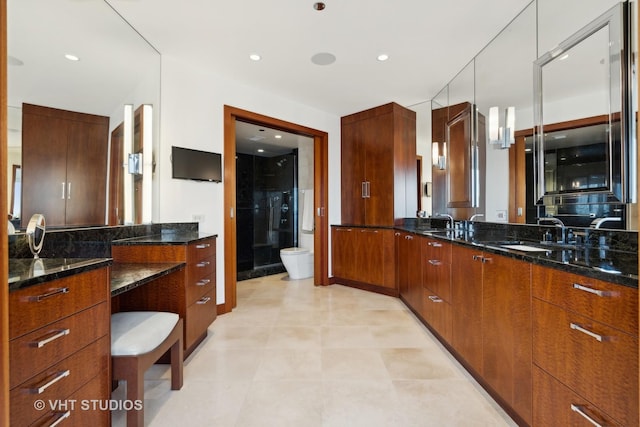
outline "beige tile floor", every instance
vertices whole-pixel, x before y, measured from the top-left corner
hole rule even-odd
[[[321,427],[432,426],[512,426],[516,425],[442,347],[428,331],[398,299],[338,285],[314,287],[311,279],[291,281],[285,274],[238,282],[238,303],[233,312],[218,317],[209,329],[208,337],[184,363],[184,387],[179,391],[170,391],[168,365],[155,365],[145,375],[145,424],[152,427],[174,426],[261,427],[270,426]],[[113,412],[113,426],[124,426],[124,412]],[[114,398],[123,398],[124,385],[114,391]]]

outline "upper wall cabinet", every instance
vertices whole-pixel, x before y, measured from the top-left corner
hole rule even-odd
[[[352,225],[392,226],[397,218],[415,217],[417,208],[416,120],[415,112],[393,103],[343,117],[341,121],[342,189],[342,223]]]

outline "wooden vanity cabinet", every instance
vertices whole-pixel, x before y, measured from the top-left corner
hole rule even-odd
[[[364,287],[370,290],[377,290],[383,293],[397,296],[394,244],[394,230],[389,228],[361,227],[350,227],[332,226],[332,257],[333,275],[336,282],[348,285]]]
[[[567,425],[588,425],[587,416],[604,425],[639,425],[638,388],[638,290],[624,286],[539,266],[533,266],[533,361],[536,366],[534,378],[534,425],[545,425],[546,419],[567,420]]]
[[[341,120],[341,203],[342,223],[352,225],[393,226],[395,219],[415,216],[417,208],[416,117],[416,113],[397,104],[391,103],[340,118]]]
[[[110,397],[110,275],[108,266],[14,291],[9,293],[10,371],[10,413],[11,425],[49,425],[64,417],[65,425],[110,425],[110,411],[94,410],[80,406],[84,400],[107,401]],[[45,403],[45,409],[39,410],[34,406],[39,399]],[[62,402],[63,406],[54,407],[56,402]]]
[[[114,262],[133,263],[176,262],[185,262],[186,266],[177,279],[166,284],[165,289],[159,289],[153,286],[142,286],[122,295],[119,302],[119,310],[160,309],[178,313],[184,320],[184,358],[188,356],[207,335],[207,329],[217,316],[216,293],[216,237],[212,237],[194,241],[188,244],[162,244],[112,245],[112,255]]]
[[[23,104],[22,155],[23,180],[22,201],[22,227],[26,227],[31,215],[35,213],[43,213],[49,225],[61,226],[65,225],[84,226],[105,224],[107,160],[109,133],[109,117],[74,112],[27,104]]]
[[[421,258],[422,270],[422,317],[445,341],[450,342],[452,333],[451,280],[451,270],[452,244],[429,238],[422,238],[421,247],[422,254]]]
[[[396,231],[395,237],[397,280],[399,293],[404,302],[411,307],[413,311],[419,315],[422,313],[423,300],[422,279],[422,259],[421,255],[422,245],[422,238],[412,233]]]

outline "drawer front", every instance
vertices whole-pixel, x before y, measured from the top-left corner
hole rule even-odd
[[[447,263],[442,262],[431,259],[425,259],[423,266],[423,286],[432,291],[439,297],[447,302],[451,303],[451,265]]]
[[[14,387],[36,374],[88,345],[96,339],[109,334],[110,314],[110,308],[108,303],[104,302],[92,308],[87,309],[11,341],[10,346],[10,388]]]
[[[10,391],[10,409],[11,425],[28,425],[43,416],[42,411],[38,411],[34,406],[36,401],[41,400],[47,403],[67,400],[73,393],[100,373],[108,372],[110,360],[110,337],[106,336],[28,380]]]
[[[639,290],[557,270],[533,265],[533,296],[571,310],[600,322],[610,325],[636,336],[638,335],[638,291]]]
[[[215,258],[216,250],[216,240],[212,238],[200,241],[188,245],[187,254],[187,259],[189,263],[198,261],[207,258]]]
[[[424,238],[423,241],[423,253],[427,260],[434,260],[439,261],[446,264],[450,264],[452,259],[451,255],[452,249],[451,244],[434,239]]]
[[[452,318],[451,308],[450,304],[428,289],[424,289],[423,312],[422,312],[424,320],[448,342],[451,340]]]
[[[539,368],[534,366],[533,377],[533,386],[535,391],[533,399],[533,426],[594,427],[594,423],[590,422],[588,418],[602,426],[622,426],[612,419],[599,408],[573,392],[554,378]]]
[[[55,280],[9,293],[9,323],[10,339],[18,337],[48,324],[109,299],[110,292],[109,281],[109,268],[102,268],[71,276],[63,279]]]
[[[533,330],[534,344],[533,357],[534,363],[595,405],[601,408],[624,425],[638,425],[638,339],[606,325],[567,311],[548,303],[534,299],[533,304],[534,316]]]
[[[186,344],[185,348],[189,348],[195,340],[205,333],[208,327],[215,319],[217,314],[216,299],[215,291],[212,291],[206,294],[193,304],[187,308],[187,314],[185,318],[185,340]]]
[[[110,388],[108,371],[103,371],[77,391],[66,400],[66,408],[62,405],[58,406],[54,409],[45,411],[47,412],[32,425],[37,426],[50,426],[60,420],[60,426],[84,427],[89,426],[110,426],[110,410],[104,410],[104,408],[108,408],[110,396]],[[49,405],[46,409],[50,409]]]
[[[186,291],[186,304],[190,305],[194,303],[206,294],[215,290],[216,283],[215,276],[215,270],[214,272],[193,278],[189,275],[187,275],[187,281],[185,285]]]

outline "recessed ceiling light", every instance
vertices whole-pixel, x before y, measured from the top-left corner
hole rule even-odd
[[[282,137],[282,135],[278,135],[280,134],[276,135],[275,136],[276,139],[281,139]]]
[[[326,4],[323,2],[315,2],[313,6],[315,10],[320,11],[324,10],[326,8]]]
[[[336,60],[336,56],[330,53],[322,52],[316,54],[312,56],[311,60],[314,64],[319,65],[329,65],[335,62]]]
[[[259,61],[261,60],[261,56],[257,54],[252,54],[249,56],[251,60],[255,61]]]
[[[264,152],[264,149],[259,149],[256,151],[260,153]]]
[[[81,59],[77,56],[72,54],[65,54],[65,58],[71,61],[78,61]]]
[[[377,60],[383,62],[388,60],[389,59],[389,55],[385,54],[380,54],[379,56],[378,54]]]

